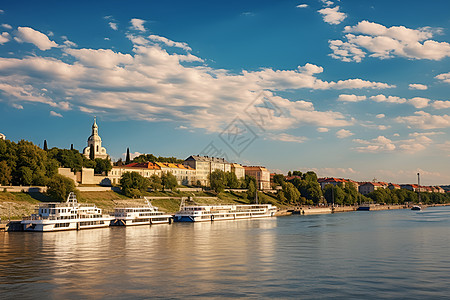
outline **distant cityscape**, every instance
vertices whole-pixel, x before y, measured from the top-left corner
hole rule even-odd
[[[157,162],[131,162],[127,164],[116,165],[105,175],[94,174],[94,169],[90,168],[83,168],[78,172],[73,172],[68,168],[59,168],[59,173],[74,180],[77,184],[95,184],[108,186],[115,185],[120,183],[120,178],[127,172],[136,172],[145,178],[149,178],[153,175],[161,176],[163,173],[170,172],[175,176],[179,185],[192,186],[209,186],[209,180],[211,173],[217,170],[234,173],[239,181],[247,176],[255,177],[258,190],[271,190],[275,187],[273,183],[273,177],[276,173],[270,173],[266,167],[262,166],[247,166],[234,162],[230,162],[223,158],[195,155],[191,155],[181,163]],[[442,187],[438,186],[420,186],[414,183],[404,184],[390,183],[374,180],[370,182],[359,182],[349,179],[330,177],[324,177],[317,180],[323,190],[326,185],[330,184],[334,186],[340,185],[344,187],[351,182],[361,194],[366,195],[379,189],[388,189],[393,190],[400,189],[404,189],[415,192],[444,193],[447,191]],[[104,159],[110,157],[107,153],[106,148],[102,146],[102,140],[99,134],[99,127],[94,117],[91,134],[87,141],[87,147],[84,148],[83,155],[91,159],[100,158]],[[285,181],[291,181],[296,178],[301,178],[288,173],[285,177]],[[4,139],[5,135],[0,135]]]

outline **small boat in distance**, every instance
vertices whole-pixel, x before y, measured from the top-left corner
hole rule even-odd
[[[167,223],[171,224],[172,215],[164,213],[159,211],[157,207],[152,206],[149,200],[144,197],[146,204],[142,206],[124,207],[116,207],[114,211],[114,217],[115,219],[111,221],[111,226],[120,226],[141,225],[145,225]]]
[[[412,210],[416,211],[420,211],[422,209],[421,206],[417,205],[413,205],[411,209]]]
[[[56,202],[42,203],[37,209],[37,213],[33,214],[29,217],[24,218],[21,222],[25,231],[38,231],[42,232],[68,230],[75,230],[95,228],[108,227],[113,218],[109,215],[103,215],[101,209],[96,207],[94,204],[82,204],[78,203],[75,193],[71,192],[68,197],[66,203]]]

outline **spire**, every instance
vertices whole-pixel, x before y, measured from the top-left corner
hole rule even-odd
[[[92,135],[98,135],[98,126],[96,122],[96,116],[94,116],[94,122],[92,126]]]

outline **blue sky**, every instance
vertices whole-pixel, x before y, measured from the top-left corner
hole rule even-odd
[[[399,183],[416,182],[416,172],[421,172],[423,184],[450,184],[450,98],[450,37],[450,2],[446,1],[288,1],[126,1],[40,1],[11,1],[0,4],[0,131],[12,140],[26,139],[42,145],[45,138],[51,147],[69,148],[71,143],[81,151],[86,144],[93,118],[97,116],[99,131],[108,152],[114,159],[120,158],[129,146],[132,152],[185,158],[192,154],[226,156],[229,160],[248,165],[264,165],[273,171],[314,170],[321,176],[335,176],[364,181],[375,179]]]

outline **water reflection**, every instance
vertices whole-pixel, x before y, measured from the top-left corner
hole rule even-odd
[[[377,298],[381,297],[402,298],[435,298],[444,296],[449,279],[450,255],[446,249],[450,243],[450,209],[440,208],[417,213],[405,210],[368,213],[355,213],[311,216],[298,216],[252,220],[227,221],[184,224],[108,228],[91,230],[47,233],[0,233],[0,282],[1,298],[9,299],[34,297],[74,299],[87,298],[115,298],[125,299],[203,297],[209,298],[240,297],[263,298]]]

